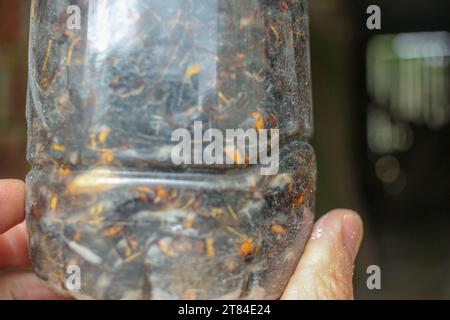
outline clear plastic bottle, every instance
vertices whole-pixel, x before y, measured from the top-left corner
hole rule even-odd
[[[32,261],[36,272],[53,289],[81,298],[116,299],[276,299],[281,295],[300,257],[313,222],[315,181],[316,174],[314,152],[307,142],[312,133],[312,112],[307,7],[306,0],[163,0],[97,0],[93,1],[39,0],[32,3],[30,38],[29,81],[27,115],[29,130],[28,156],[32,169],[27,178],[27,216]],[[263,165],[223,146],[223,159],[234,159],[235,163],[173,162],[173,134],[179,128],[191,133],[199,122],[203,130],[216,129],[224,133],[229,129],[255,130],[279,141],[279,168],[272,174],[261,174]],[[278,151],[267,144],[268,154]],[[200,145],[194,137],[192,145]]]

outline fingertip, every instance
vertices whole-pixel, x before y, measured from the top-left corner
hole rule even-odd
[[[321,218],[315,225],[310,240],[307,245],[305,251],[282,299],[353,299],[352,278],[352,274],[355,258],[361,242],[363,230],[361,217],[355,212],[345,209],[338,209],[330,212]]]
[[[331,219],[336,221],[337,222],[338,222],[344,218],[345,216],[359,218],[360,220],[360,215],[355,211],[348,209],[334,209],[326,214],[322,219]]]
[[[25,185],[23,181],[17,180],[0,180],[0,234],[1,234],[23,221],[25,216]]]
[[[15,194],[24,193],[25,189],[25,185],[24,181],[15,179],[1,179],[0,182],[0,194],[4,196],[6,196],[9,194]]]
[[[314,227],[311,239],[314,240],[318,240],[323,233],[330,239],[332,243],[339,244],[340,241],[343,246],[350,254],[354,261],[355,259],[361,244],[363,236],[363,222],[359,214],[353,210],[345,209],[338,209],[331,211],[319,220]]]

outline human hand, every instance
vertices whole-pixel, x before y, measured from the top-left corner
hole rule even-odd
[[[352,282],[354,261],[362,239],[363,231],[361,219],[356,213],[345,210],[336,210],[328,214],[317,222],[303,255],[282,297],[283,300],[316,299],[353,299],[353,287]],[[25,191],[23,182],[15,180],[0,180],[0,268],[21,268],[30,266],[29,253],[24,216]],[[61,299],[57,295],[45,288],[40,280],[31,272],[17,272],[0,275],[0,300],[5,299]]]
[[[29,253],[24,216],[25,191],[23,182],[16,180],[0,180],[0,269],[11,268],[9,269],[30,267]],[[25,300],[42,300],[59,299],[57,295],[46,289],[34,273],[30,272],[7,272],[0,275],[0,300],[10,299]]]

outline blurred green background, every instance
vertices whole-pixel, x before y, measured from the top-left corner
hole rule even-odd
[[[450,127],[450,71],[449,67],[450,45],[450,0],[421,1],[389,0],[379,1],[353,0],[315,0],[310,3],[312,60],[316,130],[313,144],[317,153],[319,172],[317,199],[317,212],[321,214],[335,208],[351,208],[361,213],[366,223],[366,236],[355,272],[356,297],[368,299],[418,298],[433,299],[450,298],[450,239],[448,232],[450,225]],[[27,49],[29,0],[0,0],[0,178],[24,178],[29,168],[25,158],[26,140],[25,108],[27,68]],[[378,4],[382,10],[382,30],[374,31],[366,29],[366,8],[372,4]],[[371,291],[366,287],[366,270],[369,265],[379,265],[382,271],[382,289]]]

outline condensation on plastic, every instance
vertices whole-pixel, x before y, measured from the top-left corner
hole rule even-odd
[[[78,265],[82,272],[82,288],[69,294],[86,298],[204,299],[219,298],[275,298],[279,297],[295,267],[310,231],[314,212],[315,164],[313,149],[305,141],[313,134],[307,9],[305,0],[276,1],[272,0],[130,0],[60,1],[39,0],[32,3],[30,38],[29,81],[27,116],[29,129],[28,158],[34,168],[28,176],[27,215],[33,264],[38,275],[57,291],[67,292],[65,278],[67,266]],[[251,129],[263,125],[267,129],[279,129],[281,142],[280,171],[276,176],[259,176],[259,166],[222,168],[175,168],[169,159],[172,148],[171,133],[180,128],[192,130],[193,121],[201,121],[206,129]],[[81,30],[68,30],[69,5],[77,5],[81,10]]]

